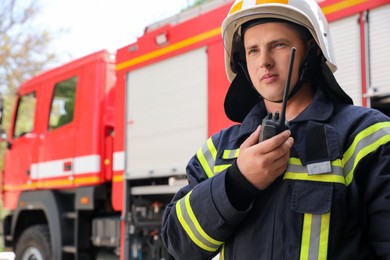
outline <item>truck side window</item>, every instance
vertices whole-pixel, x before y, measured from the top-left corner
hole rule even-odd
[[[33,129],[35,117],[36,97],[35,92],[34,92],[27,94],[20,97],[18,104],[14,132],[13,136],[16,138],[28,133],[32,131]]]
[[[75,96],[77,81],[77,77],[72,77],[72,78],[62,81],[56,84],[53,94],[50,110],[49,126],[48,127],[49,131],[58,128],[67,124],[73,121],[75,100]]]

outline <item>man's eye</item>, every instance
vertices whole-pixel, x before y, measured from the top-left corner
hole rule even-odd
[[[258,51],[255,49],[251,49],[249,50],[248,50],[247,54],[248,52],[248,55],[254,54]]]
[[[283,43],[275,43],[274,46],[274,48],[282,47],[286,45]]]

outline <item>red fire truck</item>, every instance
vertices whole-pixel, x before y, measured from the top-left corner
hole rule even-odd
[[[162,259],[167,257],[159,238],[159,229],[164,208],[176,191],[186,183],[185,167],[188,160],[211,134],[232,123],[224,116],[223,101],[229,84],[225,74],[220,26],[232,2],[219,0],[185,11],[171,18],[152,25],[145,30],[145,34],[134,43],[119,49],[115,54],[100,51],[41,74],[20,86],[9,132],[0,135],[7,147],[1,181],[3,206],[11,212],[3,221],[5,244],[15,250],[17,259],[62,259]],[[336,74],[340,83],[354,100],[355,104],[377,108],[389,114],[390,90],[390,44],[390,0],[324,0],[319,3],[329,20],[339,69]]]

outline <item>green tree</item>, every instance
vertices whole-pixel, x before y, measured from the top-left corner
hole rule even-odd
[[[38,1],[30,0],[31,1],[15,0],[2,0],[0,3],[0,37],[1,41],[0,50],[0,86],[2,91],[6,90],[10,94],[14,93],[21,83],[31,78],[50,66],[51,63],[55,61],[55,54],[47,51],[50,43],[53,39],[53,34],[42,28],[38,28],[34,27],[34,20],[40,12],[41,8]]]
[[[19,87],[22,83],[54,65],[57,61],[57,56],[48,48],[56,35],[54,32],[50,32],[43,28],[36,27],[36,20],[42,9],[38,0],[0,0],[0,93],[4,99],[4,117],[2,121],[3,129],[7,130],[9,128],[11,113],[16,92]],[[2,160],[5,147],[4,141],[0,145],[0,172],[1,172],[3,160]]]

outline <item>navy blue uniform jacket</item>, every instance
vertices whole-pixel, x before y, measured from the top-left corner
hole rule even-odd
[[[226,176],[238,156],[240,144],[259,126],[266,113],[263,102],[258,103],[246,117],[242,124],[232,126],[212,136],[190,161],[187,167],[188,184],[179,191],[165,211],[161,235],[164,243],[170,254],[176,259],[211,259],[219,253],[221,259],[278,259],[390,259],[390,123],[388,118],[376,110],[338,103],[327,97],[319,88],[312,102],[300,115],[290,122],[290,128],[294,141],[287,169],[284,174],[266,189],[257,193],[248,205],[239,209],[231,204],[226,187]]]

